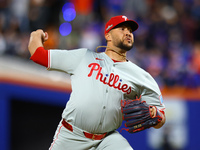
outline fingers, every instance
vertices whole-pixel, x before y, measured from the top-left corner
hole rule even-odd
[[[48,40],[48,33],[43,31],[42,29],[38,29],[38,30],[32,32],[31,35],[32,36],[36,37],[41,38],[42,42],[42,43]]]
[[[43,43],[48,40],[48,33],[43,31],[44,30],[42,30],[37,31],[41,33],[39,34],[43,34],[41,35],[42,41]]]
[[[38,30],[32,32],[31,34],[34,35],[40,35],[40,36],[44,33],[42,29],[38,29]]]
[[[47,32],[43,32],[43,40],[44,42],[48,40],[48,33]]]

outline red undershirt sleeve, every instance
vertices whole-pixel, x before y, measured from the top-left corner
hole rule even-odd
[[[38,47],[35,52],[31,57],[30,59],[36,63],[37,63],[48,68],[49,67],[48,64],[48,55],[49,51],[44,49],[43,47]]]

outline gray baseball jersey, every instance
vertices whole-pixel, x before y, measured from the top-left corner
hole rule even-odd
[[[120,102],[121,100],[126,98],[133,99],[137,96],[146,101],[149,105],[153,105],[160,109],[164,110],[165,106],[162,102],[162,98],[161,93],[157,84],[150,74],[145,71],[130,61],[124,62],[115,62],[108,56],[104,53],[97,53],[84,48],[80,49],[72,50],[50,50],[49,61],[49,70],[58,70],[63,71],[70,74],[71,78],[72,92],[68,101],[66,107],[63,112],[62,116],[66,121],[79,128],[87,131],[91,133],[103,133],[107,132],[112,131],[120,127],[122,122],[122,116]]]

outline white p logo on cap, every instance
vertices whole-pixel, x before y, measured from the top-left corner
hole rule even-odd
[[[125,21],[127,21],[127,17],[126,16],[122,16],[123,19],[124,17]]]

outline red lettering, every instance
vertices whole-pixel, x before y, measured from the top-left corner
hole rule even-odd
[[[93,72],[94,71],[98,71],[100,67],[101,66],[97,63],[92,63],[88,65],[89,68],[92,67],[90,73],[89,72],[88,77],[91,77]]]
[[[111,87],[114,86],[110,83],[113,81],[114,77],[115,77],[113,73],[111,73],[109,77],[108,85]]]
[[[96,79],[98,79],[100,75],[100,80],[102,81],[103,75],[101,72],[102,68],[101,66],[97,74]]]
[[[105,76],[104,79],[100,81],[103,82],[105,84],[107,84],[106,81],[107,78]]]
[[[123,90],[120,88],[121,84],[121,83],[119,83],[118,88],[119,90]]]
[[[128,87],[128,85],[127,84],[123,84],[122,87],[121,87],[123,92],[126,92],[126,90]]]
[[[100,77],[100,81],[104,83],[105,84],[107,84],[106,81],[107,78],[105,76],[103,79],[103,74],[101,72],[102,68],[101,66],[97,74],[96,78],[98,81],[99,75]]]
[[[91,77],[94,71],[98,71],[97,75],[96,76],[96,80],[98,80],[104,84],[107,84],[109,86],[122,91],[125,93],[130,94],[131,92],[131,86],[129,86],[126,84],[121,84],[121,81],[119,75],[115,75],[114,73],[111,73],[109,76],[108,82],[106,82],[108,75],[107,73],[105,77],[102,72],[100,71],[102,71],[102,67],[97,63],[92,63],[87,66],[90,68],[91,68],[90,73],[89,72],[88,77]],[[120,83],[119,81],[120,79]]]
[[[128,94],[130,94],[132,90],[130,86],[129,86],[128,90],[125,92]]]
[[[113,83],[113,87],[116,88],[118,87],[115,85],[119,80],[119,75],[115,75],[115,77]]]
[[[122,91],[127,93],[128,94],[132,93],[131,92],[131,88],[130,86],[129,88],[127,84],[123,84],[125,85],[122,85]]]
[[[120,90],[122,90],[121,86],[120,88],[121,84],[120,81],[117,86],[113,86],[116,88]]]

